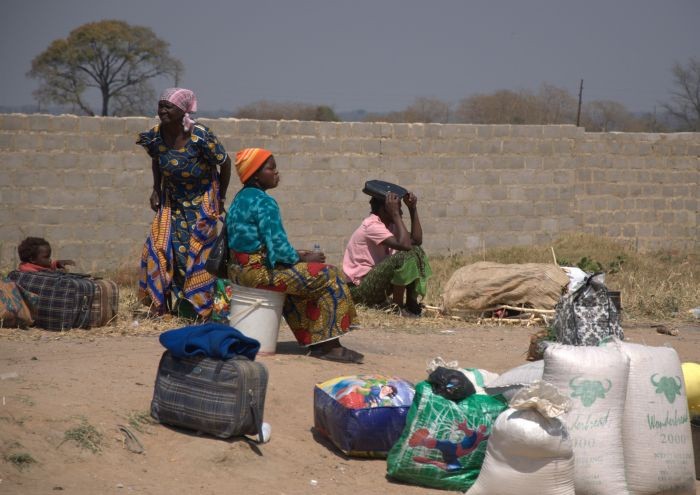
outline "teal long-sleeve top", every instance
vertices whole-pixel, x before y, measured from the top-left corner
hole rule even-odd
[[[289,241],[282,222],[279,206],[275,199],[264,191],[254,187],[244,187],[236,196],[230,206],[226,220],[229,244],[229,248],[235,251],[243,253],[253,253],[259,251],[264,247],[267,252],[267,264],[271,269],[278,263],[287,264],[294,264],[300,261],[298,254]]]

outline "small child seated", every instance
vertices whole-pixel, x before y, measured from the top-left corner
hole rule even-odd
[[[51,260],[52,251],[49,242],[42,238],[36,237],[27,237],[18,245],[18,254],[21,262],[17,268],[21,272],[56,271],[66,271],[66,267],[76,263],[72,260]]]

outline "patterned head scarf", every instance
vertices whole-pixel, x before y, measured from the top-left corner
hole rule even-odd
[[[195,121],[190,118],[190,113],[195,113],[197,110],[197,101],[194,92],[188,89],[182,88],[167,88],[162,94],[159,99],[159,101],[167,101],[173,104],[182,110],[185,114],[183,118],[183,127],[185,131],[189,131]]]
[[[241,183],[245,184],[265,162],[273,154],[269,151],[261,148],[248,148],[238,151],[236,155],[235,166],[240,179]]]

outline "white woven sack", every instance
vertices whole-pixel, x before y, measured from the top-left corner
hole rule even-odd
[[[515,394],[521,389],[528,386],[537,381],[541,380],[544,366],[543,360],[532,361],[508,370],[491,380],[489,380],[484,388],[487,394],[492,395],[503,395],[506,400],[510,401]]]
[[[674,349],[665,347],[653,347],[622,342],[621,350],[631,359],[623,424],[623,439],[626,474],[630,493],[635,495],[668,494],[695,494],[695,470],[692,439],[688,407],[680,360]]]
[[[499,375],[484,369],[472,368],[460,368],[460,371],[471,381],[475,388],[475,393],[484,395],[486,393],[484,386],[488,381],[495,380]]]
[[[622,422],[630,360],[621,352],[615,343],[605,347],[571,346],[556,344],[547,347],[544,356],[543,380],[555,386],[571,400],[571,410],[562,417],[572,439],[575,459],[575,487],[577,495],[629,495],[625,475],[622,436]]]
[[[514,406],[501,413],[494,424],[481,470],[476,482],[468,491],[468,495],[574,495],[574,454],[571,440],[562,422],[555,417],[563,413],[567,401],[552,385],[539,382],[522,390],[512,398]]]

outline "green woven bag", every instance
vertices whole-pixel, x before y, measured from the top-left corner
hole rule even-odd
[[[408,413],[405,427],[401,436],[388,453],[387,472],[390,477],[408,483],[443,489],[465,491],[475,482],[480,470],[486,450],[486,441],[491,432],[492,426],[499,414],[507,408],[507,404],[500,398],[475,393],[459,402],[455,402],[433,393],[431,385],[426,381],[418,383],[412,405]]]

